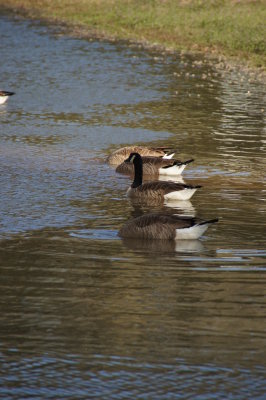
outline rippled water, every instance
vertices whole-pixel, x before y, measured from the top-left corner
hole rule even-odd
[[[0,20],[1,88],[17,92],[0,110],[0,186],[1,204],[0,247],[1,263],[0,286],[0,397],[6,399],[38,398],[49,399],[148,399],[263,399],[265,394],[265,166],[265,86],[235,70],[219,72],[206,60],[188,55],[160,54],[131,45],[73,38],[39,24],[2,16]],[[204,185],[189,202],[162,207],[134,205],[124,196],[131,178],[118,174],[103,161],[111,150],[131,142],[173,146],[180,158],[193,157],[195,162],[189,165],[183,175],[184,181]],[[209,229],[200,241],[158,242],[123,241],[117,237],[118,228],[130,217],[161,208],[166,212],[220,219],[219,223]]]

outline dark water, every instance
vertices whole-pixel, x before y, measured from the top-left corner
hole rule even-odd
[[[266,273],[265,228],[265,86],[236,70],[218,71],[206,60],[186,55],[165,55],[120,43],[116,44],[71,38],[34,23],[9,19],[3,15],[0,19],[1,89],[16,91],[16,95],[0,108],[0,196],[1,200],[0,251],[0,398],[7,399],[247,399],[265,399],[265,277]],[[151,210],[162,210],[159,206],[134,206],[124,195],[131,179],[117,173],[103,161],[111,150],[129,143],[168,145],[176,149],[180,158],[195,157],[195,162],[188,167],[183,175],[184,181],[203,185],[190,202],[162,207],[165,212],[220,218],[220,223],[209,229],[200,241],[174,243],[123,241],[116,236],[119,226],[130,217]]]

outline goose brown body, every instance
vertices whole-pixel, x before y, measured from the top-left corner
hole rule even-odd
[[[158,213],[150,213],[127,221],[118,233],[120,237],[127,238],[152,239],[169,240],[173,240],[177,239],[177,231],[180,231],[180,238],[182,238],[182,231],[186,232],[190,229],[195,231],[193,239],[197,239],[201,233],[203,233],[207,229],[209,225],[218,221],[218,219],[214,219],[206,221],[197,218]]]
[[[157,175],[165,171],[165,174],[167,174],[167,169],[174,166],[185,166],[193,161],[193,159],[188,160],[184,162],[174,159],[165,159],[161,157],[143,156],[142,155],[143,171],[143,175]],[[131,163],[125,161],[116,167],[116,172],[120,173],[129,174],[134,174],[134,165]]]
[[[163,201],[166,195],[176,192],[183,191],[187,189],[197,189],[201,187],[200,185],[189,185],[181,183],[170,181],[149,181],[151,182],[146,182],[137,187],[129,187],[127,194],[129,197],[149,199],[159,199]]]
[[[161,147],[153,148],[142,146],[126,146],[115,151],[107,157],[107,161],[109,164],[116,165],[122,164],[124,160],[129,157],[130,154],[135,152],[140,154],[142,156],[163,157],[167,154],[167,150],[170,150],[166,147]]]

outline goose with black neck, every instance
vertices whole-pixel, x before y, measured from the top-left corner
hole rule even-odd
[[[127,163],[133,163],[134,167],[134,179],[132,184],[127,191],[127,194],[129,197],[145,201],[150,199],[152,200],[157,199],[162,201],[167,200],[189,200],[194,194],[201,186],[199,185],[187,185],[187,184],[169,181],[151,181],[143,183],[143,165],[141,156],[137,153],[131,153],[129,157],[124,161]]]

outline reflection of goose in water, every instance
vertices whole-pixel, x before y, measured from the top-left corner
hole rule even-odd
[[[167,207],[171,209],[174,209],[176,213],[180,215],[195,216],[196,212],[196,211],[190,200],[184,201],[176,201],[172,200],[174,201],[165,201],[164,204]]]
[[[130,188],[128,189],[127,194],[130,197],[138,198],[144,200],[152,200],[157,199],[162,201],[166,200],[189,200],[200,186],[201,185],[188,185],[181,183],[170,181],[151,181],[143,183],[143,167],[142,160],[141,156],[137,153],[131,153],[129,157],[126,162],[134,164],[134,180]]]
[[[116,150],[111,154],[107,157],[107,161],[109,164],[116,165],[122,164],[124,160],[129,157],[129,156],[132,152],[136,152],[140,154],[142,156],[163,157],[167,158],[168,159],[173,157],[174,153],[168,155],[166,151],[170,149],[166,147],[157,147],[151,148],[153,147],[139,146],[127,146]]]
[[[182,183],[185,184],[185,182],[182,176],[183,175],[179,175],[172,177],[174,176],[168,176],[164,175],[164,176],[159,175],[158,178],[159,181],[170,181],[178,183]],[[145,179],[144,180],[145,182]]]
[[[197,239],[207,230],[210,225],[218,221],[218,219],[206,220],[201,220],[201,219],[192,217],[159,213],[150,213],[127,221],[119,231],[119,236],[125,238],[166,240]]]
[[[142,251],[154,253],[158,252],[159,253],[168,252],[166,253],[173,252],[200,252],[204,250],[203,244],[198,240],[180,240],[176,241],[170,240],[143,240],[128,238],[122,238],[123,244],[128,248],[132,250],[138,251]]]
[[[159,198],[144,200],[137,198],[129,198],[131,204],[135,210],[141,210],[137,215],[133,215],[133,217],[143,215],[144,211],[145,212],[157,211],[162,212],[162,206],[166,212],[172,210],[175,214],[191,216],[195,216],[196,211],[190,200],[184,201],[169,201],[165,200],[163,203]],[[155,210],[150,210],[151,206]]]
[[[15,94],[14,92],[4,91],[0,90],[0,105],[4,104],[8,99],[11,96]]]
[[[179,160],[173,159],[165,159],[161,157],[142,156],[143,175],[150,175],[154,176],[173,177],[181,175],[186,166],[194,160],[192,159],[183,162]],[[123,161],[116,169],[116,172],[121,173],[128,174],[130,175],[134,173],[134,167],[133,163]]]

